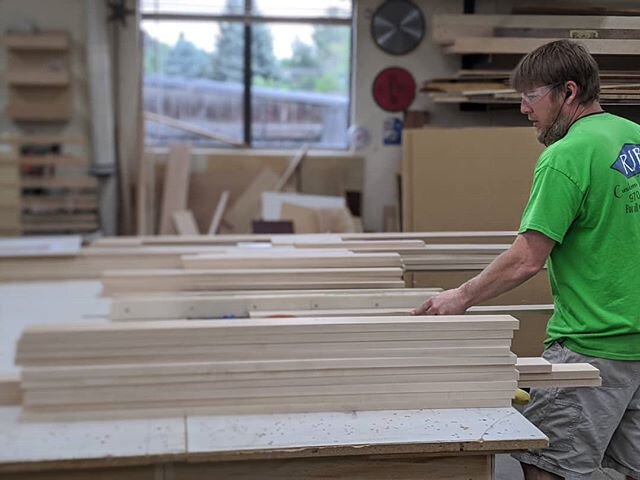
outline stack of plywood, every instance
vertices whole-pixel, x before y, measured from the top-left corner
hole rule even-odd
[[[402,268],[386,267],[382,268],[279,268],[229,269],[191,269],[117,270],[105,272],[102,278],[104,295],[117,295],[146,292],[205,291],[234,290],[288,290],[351,288],[402,288],[405,284],[402,278],[403,272]]]
[[[594,55],[633,55],[640,51],[640,28],[636,18],[607,16],[539,15],[452,15],[435,15],[433,22],[433,39],[444,46],[448,53],[465,54],[525,54],[548,42],[564,38],[579,41]]]
[[[563,15],[475,15],[434,15],[432,34],[435,42],[443,46],[445,52],[453,54],[485,54],[508,55],[517,58],[550,41],[566,38],[578,41],[594,55],[606,55],[609,60],[602,62],[600,75],[601,83],[600,101],[605,104],[625,104],[632,105],[640,103],[640,76],[635,68],[629,67],[634,63],[622,58],[616,63],[611,57],[637,55],[640,50],[640,27],[635,17]],[[437,79],[426,82],[423,87],[433,101],[443,103],[481,103],[486,104],[519,103],[521,97],[509,85],[509,70],[504,70],[505,64],[503,60],[501,69],[463,70],[454,78]],[[515,59],[511,62],[515,67]]]
[[[222,414],[366,410],[417,408],[497,407],[509,406],[517,381],[514,356],[510,351],[511,338],[519,323],[512,316],[492,316],[325,318],[110,323],[80,325],[37,326],[26,329],[18,345],[16,363],[22,366],[23,407],[27,418],[38,419],[94,418],[202,412]]]
[[[459,270],[483,268],[489,264],[500,254],[507,250],[511,244],[464,244],[428,244],[420,251],[416,251],[402,255],[406,271],[441,270]]]
[[[115,297],[111,300],[110,321],[171,320],[180,318],[201,319],[232,318],[249,318],[252,312],[266,311],[287,308],[287,311],[297,309],[304,310],[307,316],[317,316],[312,313],[320,310],[335,309],[350,309],[350,314],[358,309],[371,308],[377,309],[373,315],[378,315],[379,309],[389,308],[409,310],[442,290],[438,288],[410,289],[359,289],[247,292],[213,292],[156,296],[145,294]]]
[[[403,264],[400,255],[396,253],[357,253],[347,250],[332,249],[320,250],[307,250],[289,249],[277,251],[261,249],[257,251],[244,251],[240,249],[232,252],[209,254],[186,255],[181,258],[185,269],[231,269],[254,268],[374,268],[389,267],[402,268]]]
[[[203,245],[210,246],[232,246],[247,242],[260,242],[276,244],[315,241],[341,241],[385,240],[389,241],[406,240],[419,240],[426,243],[497,243],[512,242],[516,235],[517,231],[418,231],[414,232],[389,232],[367,233],[323,234],[269,235],[271,234],[205,235],[179,236],[173,235],[125,237],[105,237],[94,240],[90,247],[109,248],[126,248],[130,247],[180,245],[185,246]]]
[[[517,367],[519,371],[519,386],[524,387],[536,387],[540,388],[551,387],[578,387],[601,386],[601,377],[598,369],[589,363],[552,364],[542,358],[532,357],[520,357],[517,363]]]
[[[510,70],[495,70],[461,70],[455,77],[433,79],[423,83],[421,90],[425,92],[434,103],[467,103],[490,104],[520,104],[520,94],[510,87]],[[611,70],[600,72],[600,102],[605,105],[618,104],[637,104],[640,100],[640,73],[632,71]]]

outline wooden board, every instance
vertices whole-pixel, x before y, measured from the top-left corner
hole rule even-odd
[[[291,160],[285,171],[280,178],[274,189],[274,191],[278,192],[282,190],[289,181],[295,172],[299,167],[306,154],[309,149],[309,145],[304,145],[299,149]]]
[[[507,37],[458,37],[452,45],[445,48],[446,53],[465,54],[478,54],[482,53],[495,54],[526,54],[543,45],[559,38],[529,38]],[[580,43],[593,55],[633,55],[640,51],[640,40],[598,39],[581,39]]]
[[[186,269],[222,269],[245,268],[318,268],[389,267],[402,268],[401,256],[396,253],[355,253],[348,252],[343,254],[333,253],[322,254],[313,252],[307,255],[303,251],[299,253],[263,255],[219,254],[209,254],[189,255],[182,257],[182,263]]]
[[[182,210],[180,211],[174,211],[172,214],[172,220],[174,228],[177,231],[178,235],[198,235],[199,233],[193,214],[190,210]]]
[[[266,168],[255,178],[240,197],[236,200],[228,211],[224,218],[230,223],[235,233],[247,233],[251,232],[251,221],[258,218],[260,214],[260,208],[261,196],[263,192],[271,190],[277,185],[279,178],[272,170]]]
[[[87,167],[89,166],[88,159],[85,157],[70,155],[22,155],[18,157],[18,163],[24,167],[47,165],[52,166],[72,166]]]
[[[272,310],[285,305],[291,309],[332,308],[360,308],[371,307],[376,308],[411,307],[422,302],[439,291],[438,289],[405,289],[385,290],[381,289],[376,291],[358,290],[326,291],[321,294],[317,291],[291,292],[271,292],[267,294],[234,293],[199,295],[186,294],[178,295],[168,295],[158,298],[144,296],[117,297],[112,300],[110,318],[114,321],[190,318],[221,318],[248,317],[251,310]]]
[[[20,378],[19,374],[0,374],[0,406],[4,406],[21,405],[22,401],[22,392],[20,384]]]
[[[236,480],[252,480],[258,477],[263,480],[296,480],[300,479],[317,480],[330,478],[336,480],[386,480],[391,478],[399,479],[448,480],[493,480],[493,462],[490,456],[485,455],[477,456],[434,458],[426,458],[413,455],[408,458],[397,456],[379,459],[366,455],[360,456],[308,459],[295,459],[241,462],[229,462],[209,464],[180,464],[175,466],[175,477],[184,480],[202,480],[206,478],[232,478]]]
[[[73,110],[71,90],[72,89],[46,86],[48,87],[28,88],[22,88],[10,87],[9,101],[6,110],[7,115],[14,121],[29,121],[52,122],[66,121],[70,120],[73,115]]]
[[[293,224],[295,234],[322,233],[319,225],[319,221],[316,210],[309,208],[285,202],[283,202],[280,211],[280,220],[290,220]]]
[[[0,239],[0,257],[31,257],[70,256],[74,255],[79,251],[81,244],[81,238],[76,235],[71,235],[67,236],[60,236],[12,239]]]
[[[488,37],[492,36],[496,27],[505,28],[555,28],[578,29],[627,29],[638,30],[636,19],[627,17],[602,16],[564,15],[490,15],[476,14],[472,15],[442,14],[433,16],[432,37],[437,43],[448,44],[463,36],[472,37]]]
[[[70,46],[70,38],[68,33],[63,31],[54,32],[24,33],[17,33],[4,35],[2,41],[5,47],[10,50],[38,51],[57,50],[67,50]]]
[[[97,178],[86,176],[81,176],[76,176],[43,177],[27,176],[23,176],[21,179],[21,186],[24,188],[46,188],[85,189],[94,189],[98,187]]]
[[[404,132],[402,167],[403,195],[403,228],[408,231],[503,230],[513,230],[517,227],[530,190],[534,165],[543,147],[536,141],[534,129],[514,127],[505,128],[491,127],[487,128],[432,128],[416,130],[408,130]],[[516,149],[519,153],[519,161],[513,162],[513,153]],[[484,182],[477,182],[476,178],[484,178]],[[492,171],[492,175],[487,176],[486,171]],[[455,184],[456,189],[449,188]]]
[[[403,286],[402,269],[386,267],[384,268],[358,268],[340,269],[322,268],[295,269],[215,270],[195,270],[107,271],[102,276],[103,290],[106,295],[147,291],[187,291],[249,289],[264,289],[275,290],[279,289],[330,288],[394,288]]]
[[[198,382],[214,383],[219,388],[246,385],[250,386],[303,385],[327,385],[363,381],[367,383],[382,382],[406,383],[413,379],[439,382],[452,380],[461,381],[481,381],[514,380],[514,365],[478,365],[413,367],[392,367],[350,368],[346,361],[343,369],[333,368],[300,371],[296,370],[231,372],[222,371],[217,363],[177,364],[137,366],[125,365],[96,366],[76,368],[60,367],[29,368],[23,373],[22,384],[24,388],[45,389],[67,387],[83,388],[94,387],[176,383],[183,384],[194,384]],[[584,378],[598,378],[598,371],[595,376]],[[534,374],[526,376],[530,379]]]
[[[23,195],[21,199],[21,204],[24,209],[40,211],[55,211],[60,210],[65,211],[73,211],[98,210],[98,202],[96,194],[67,193],[62,195]]]
[[[170,153],[164,180],[162,205],[161,208],[159,234],[173,233],[171,218],[174,211],[179,211],[187,209],[187,198],[189,186],[189,179],[191,167],[191,153],[189,147],[182,145],[173,145],[170,149]]]
[[[221,193],[218,203],[214,212],[208,232],[209,235],[216,235],[220,227],[225,212],[229,197],[229,192],[230,191],[226,190]]]
[[[539,357],[518,357],[516,364],[516,368],[518,369],[521,374],[526,374],[543,373],[548,374],[552,372],[552,364],[543,358]]]

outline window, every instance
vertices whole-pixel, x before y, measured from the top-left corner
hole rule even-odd
[[[144,39],[144,106],[147,113],[146,138],[147,145],[163,145],[181,140],[202,147],[227,146],[225,142],[218,141],[196,134],[194,130],[203,131],[257,148],[297,148],[305,144],[320,149],[347,149],[347,132],[349,125],[352,34],[352,0],[316,0],[309,2],[292,0],[142,0],[142,32]]]

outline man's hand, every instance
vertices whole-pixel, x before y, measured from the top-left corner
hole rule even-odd
[[[455,289],[448,290],[428,299],[419,307],[412,311],[412,315],[459,315],[464,313],[468,307],[462,291],[459,287]]]

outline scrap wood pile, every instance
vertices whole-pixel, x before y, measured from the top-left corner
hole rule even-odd
[[[469,14],[465,15],[435,15],[433,21],[433,40],[441,45],[446,53],[457,54],[514,55],[513,67],[521,56],[550,41],[563,38],[570,38],[580,42],[599,60],[603,57],[617,57],[623,55],[636,55],[640,50],[640,26],[635,17],[561,15],[491,15]],[[441,103],[519,103],[520,97],[509,85],[510,70],[497,68],[463,69],[453,78],[433,79],[425,82],[422,88],[433,101]],[[608,104],[637,104],[640,100],[640,74],[636,69],[628,70],[614,67],[615,60],[601,63],[601,102]]]

